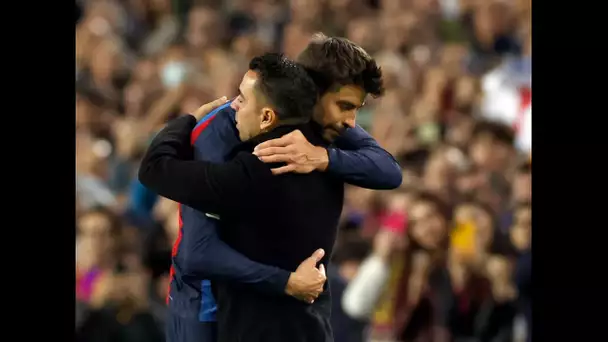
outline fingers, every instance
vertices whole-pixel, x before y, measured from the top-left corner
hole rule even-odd
[[[314,302],[318,297],[320,293],[315,293],[309,293],[296,296],[294,297],[297,299],[307,303],[310,304],[314,303]]]
[[[281,167],[272,169],[271,170],[273,175],[277,175],[295,171],[296,170],[296,166],[295,164],[292,164]]]
[[[320,273],[322,274],[325,279],[326,279],[326,273],[325,268],[323,264],[320,264],[319,269]]]
[[[254,150],[253,154],[259,157],[278,155],[286,155],[293,151],[288,147],[284,147],[280,146],[282,147],[271,147],[263,148],[256,150]],[[257,145],[260,146],[262,145]]]
[[[306,265],[311,267],[316,268],[316,264],[322,259],[326,252],[322,249],[317,249],[312,255],[302,262],[302,265]]]
[[[267,163],[289,163],[292,159],[290,155],[284,154],[277,154],[273,155],[263,156],[258,156],[258,157],[262,162]]]
[[[321,261],[325,254],[325,252],[321,247],[314,252],[310,258],[311,258],[315,261],[315,265]]]
[[[215,109],[226,103],[228,101],[226,96],[217,99],[213,101],[203,105],[196,110],[193,114],[197,119],[197,120],[200,119]]]

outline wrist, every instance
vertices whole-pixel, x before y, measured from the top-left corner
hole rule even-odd
[[[316,146],[315,147],[315,155],[314,159],[317,161],[316,170],[321,171],[323,172],[327,170],[329,163],[329,157],[328,150],[322,147]]]
[[[291,272],[288,279],[287,283],[285,287],[285,292],[287,295],[294,296],[296,292],[295,285],[296,282],[297,284],[297,279],[298,275],[294,272]]]

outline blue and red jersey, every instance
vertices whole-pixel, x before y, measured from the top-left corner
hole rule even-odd
[[[183,317],[197,317],[201,321],[215,321],[216,303],[211,291],[210,281],[200,277],[205,273],[192,272],[193,264],[197,264],[203,271],[213,257],[208,255],[207,244],[216,243],[218,220],[210,213],[203,213],[186,206],[179,204],[179,232],[172,251],[172,264],[170,274],[171,281],[169,295],[167,299],[171,311]],[[235,132],[235,113],[230,107],[229,102],[210,113],[199,122],[192,132],[191,141],[195,150],[195,159],[216,162],[223,162],[233,148],[240,143],[238,136]]]

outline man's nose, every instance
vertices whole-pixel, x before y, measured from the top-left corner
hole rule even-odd
[[[347,126],[351,128],[354,128],[356,124],[356,120],[355,118],[351,118],[344,121],[345,126]]]
[[[238,105],[236,101],[232,101],[230,105],[230,107],[236,111],[238,111]]]

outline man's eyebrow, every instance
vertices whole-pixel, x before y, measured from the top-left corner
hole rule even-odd
[[[244,94],[243,96],[243,91],[242,93],[240,86],[238,89],[238,95],[243,98],[245,98]]]
[[[350,106],[357,108],[361,108],[365,103],[360,104],[362,105],[357,105],[357,104],[347,100],[338,100],[337,103],[341,105],[345,105]]]

